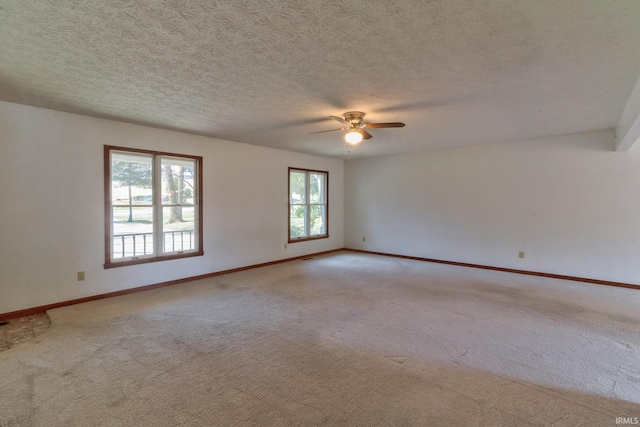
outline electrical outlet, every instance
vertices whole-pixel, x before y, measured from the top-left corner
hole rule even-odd
[[[362,238],[363,243],[364,242],[366,242],[366,238],[364,235]]]
[[[84,281],[85,279],[85,271],[81,271],[77,273],[77,280],[80,281]]]
[[[525,252],[523,251],[519,251],[518,253],[518,257],[522,259],[525,258]]]

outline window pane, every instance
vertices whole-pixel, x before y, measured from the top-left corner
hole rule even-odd
[[[306,214],[306,205],[299,205],[295,206],[290,206],[290,238],[302,237],[306,236],[305,222]]]
[[[113,207],[113,214],[112,259],[137,256],[150,255],[154,253],[153,244],[153,207]]]
[[[173,206],[175,207],[163,207],[162,212],[162,218],[163,253],[179,252],[188,251],[196,249],[196,230],[195,226],[196,222],[196,211],[194,207]]]
[[[291,171],[290,174],[290,204],[297,204],[306,203],[306,172],[301,172]]]
[[[310,205],[310,226],[309,224],[310,231],[309,235],[321,235],[326,234],[326,214],[325,216],[326,209],[325,205]]]
[[[195,187],[196,164],[195,160],[181,158],[167,157],[161,158],[162,204],[169,205],[194,205],[196,192]]]
[[[317,173],[309,172],[310,182],[310,198],[310,203],[318,203],[322,204],[325,203],[326,181],[326,175],[321,173]]]
[[[149,205],[152,204],[152,156],[113,152],[111,158],[111,181],[112,187],[111,192],[113,205],[145,204]]]

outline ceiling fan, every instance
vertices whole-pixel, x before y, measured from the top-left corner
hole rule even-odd
[[[311,132],[312,134],[335,131],[342,130],[346,130],[348,131],[345,137],[346,142],[350,144],[356,144],[360,142],[364,139],[369,139],[373,137],[366,129],[404,127],[406,124],[399,122],[377,123],[365,123],[363,120],[365,113],[356,111],[352,111],[344,113],[342,118],[335,116],[328,116],[332,119],[342,123],[346,127],[315,132]]]

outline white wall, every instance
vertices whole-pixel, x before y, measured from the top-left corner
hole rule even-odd
[[[640,151],[613,152],[614,137],[612,131],[598,131],[543,139],[491,144],[386,157],[346,161],[345,166],[345,247],[390,253],[631,283],[640,284]],[[525,259],[518,259],[518,251],[525,251]]]
[[[218,271],[343,247],[343,161],[145,127],[9,103],[0,102],[0,313],[7,312]],[[204,256],[104,270],[103,145],[113,145],[203,156]],[[330,172],[330,238],[284,245],[287,240],[287,183],[289,166],[325,170]],[[76,280],[78,271],[86,271],[86,280],[80,283]]]

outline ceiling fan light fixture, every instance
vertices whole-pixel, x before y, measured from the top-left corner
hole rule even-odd
[[[345,135],[345,139],[348,144],[354,145],[360,143],[363,139],[363,135],[356,129],[352,129]]]

